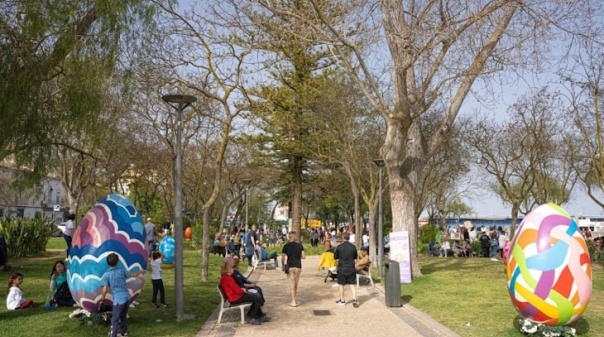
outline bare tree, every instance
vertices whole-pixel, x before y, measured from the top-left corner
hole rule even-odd
[[[565,111],[560,111],[561,102],[557,95],[547,93],[545,89],[533,93],[526,95],[508,109],[511,119],[506,122],[480,122],[470,134],[469,141],[479,154],[478,162],[495,180],[491,187],[504,202],[511,204],[512,228],[511,234],[515,232],[515,227],[519,213],[525,214],[536,205],[548,202],[564,203],[568,201],[577,177],[571,169],[564,127],[561,117]]]
[[[209,231],[210,215],[220,194],[223,179],[222,174],[226,151],[236,126],[234,123],[245,107],[237,101],[242,97],[242,76],[247,73],[243,65],[249,53],[248,49],[237,48],[232,40],[229,26],[224,22],[222,9],[200,4],[183,13],[178,12],[171,8],[162,6],[166,15],[163,27],[167,35],[160,53],[154,55],[158,64],[170,69],[171,80],[165,82],[164,88],[175,87],[186,89],[188,93],[199,96],[207,103],[195,108],[194,112],[216,126],[213,133],[216,137],[212,167],[211,193],[201,208],[203,228],[201,274],[202,281],[208,281],[209,253],[210,235]]]
[[[569,119],[578,131],[576,142],[569,141],[571,158],[579,178],[586,188],[588,196],[604,210],[604,118],[602,112],[602,103],[604,79],[604,47],[596,39],[599,35],[594,26],[594,31],[589,31],[575,50],[574,56],[566,67],[560,70],[560,76],[564,81],[568,91],[568,97],[571,104],[569,111]]]
[[[385,141],[380,151],[388,169],[390,195],[394,230],[409,230],[413,275],[418,277],[421,273],[416,257],[417,219],[415,215],[415,195],[425,164],[443,143],[467,96],[476,81],[494,79],[493,74],[510,67],[534,65],[541,67],[545,59],[538,57],[543,45],[550,37],[550,28],[555,24],[568,33],[584,22],[583,10],[591,10],[592,2],[559,1],[553,3],[500,0],[446,1],[416,1],[404,2],[392,0],[349,2],[341,1],[308,0],[314,10],[310,15],[307,6],[299,6],[300,10],[284,5],[288,1],[257,0],[260,10],[304,19],[310,33],[303,36],[329,45],[334,57],[353,74],[375,110],[379,112],[387,124]],[[421,122],[421,115],[429,111],[440,111],[440,122],[436,132],[427,133]],[[384,87],[383,79],[392,81],[392,87]],[[384,72],[374,69],[390,69],[388,77],[383,76]],[[369,53],[379,49],[382,53]]]

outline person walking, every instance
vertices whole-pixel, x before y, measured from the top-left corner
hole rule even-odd
[[[301,260],[306,258],[303,245],[298,242],[298,236],[296,231],[291,231],[289,234],[289,242],[283,246],[281,261],[283,270],[287,273],[291,299],[290,306],[296,307],[300,304],[297,301],[297,289],[302,267]]]
[[[245,257],[248,258],[248,267],[252,267],[252,260],[255,252],[255,248],[257,244],[257,240],[258,238],[256,230],[256,226],[257,225],[253,224],[247,234],[246,240],[245,243]]]
[[[70,250],[72,246],[72,237],[75,231],[75,224],[74,222],[75,218],[75,214],[69,214],[67,218],[69,220],[65,223],[65,227],[63,231],[63,237],[67,245],[66,254],[67,259],[69,256]]]
[[[357,257],[358,257],[356,248],[353,244],[349,242],[350,237],[350,233],[344,232],[342,237],[343,243],[337,246],[335,250],[334,257],[338,262],[337,269],[337,282],[339,286],[339,298],[336,302],[337,305],[345,305],[344,296],[344,286],[349,285],[353,299],[352,303],[354,308],[358,308],[359,305],[356,299],[356,274],[355,265]]]
[[[156,249],[157,229],[151,218],[147,218],[147,223],[145,224],[145,228],[146,236],[149,247],[148,246],[149,252],[148,251],[149,256],[147,257],[151,258],[153,253]]]

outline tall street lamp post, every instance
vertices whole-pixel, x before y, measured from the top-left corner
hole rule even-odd
[[[378,207],[378,274],[379,278],[382,278],[382,268],[384,253],[383,230],[383,222],[382,199],[382,173],[384,165],[384,160],[380,159],[374,159],[373,162],[375,165],[379,167],[379,184]]]
[[[182,218],[182,205],[183,201],[182,188],[182,111],[193,103],[197,101],[197,98],[193,96],[180,94],[171,94],[162,96],[162,99],[177,111],[176,135],[176,141],[175,150],[176,154],[175,171],[175,194],[174,223],[175,257],[175,308],[177,321],[181,321],[185,319],[184,308],[184,295],[183,291],[184,287],[183,258],[183,246],[184,238]]]

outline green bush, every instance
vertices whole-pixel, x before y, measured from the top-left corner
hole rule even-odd
[[[8,257],[21,257],[35,254],[39,252],[44,251],[49,239],[50,239],[53,225],[51,221],[41,217],[37,217],[33,219],[6,217],[0,220],[0,231],[4,236],[6,242]]]
[[[472,243],[471,241],[471,246],[474,251],[474,252],[476,255],[475,256],[479,257],[481,253],[481,249],[482,250],[480,241],[473,241]]]
[[[587,240],[586,242],[592,264],[603,264],[604,260],[604,256],[603,256],[601,248],[596,246],[593,240]]]
[[[439,231],[440,230],[438,226],[431,224],[426,224],[421,227],[420,232],[420,236],[418,240],[418,252],[422,252],[423,250],[428,248],[428,244],[433,240],[435,239]]]

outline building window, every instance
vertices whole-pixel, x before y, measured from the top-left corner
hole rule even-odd
[[[52,204],[52,198],[53,188],[51,188],[53,187],[49,188],[47,198],[47,203],[48,205]]]
[[[60,191],[57,191],[56,196],[56,204],[59,205],[61,204],[61,198]]]

